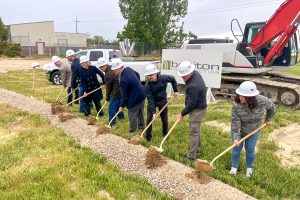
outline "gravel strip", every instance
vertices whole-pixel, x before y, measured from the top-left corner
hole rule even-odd
[[[112,134],[96,135],[97,126],[88,126],[85,120],[77,118],[69,120],[65,122],[60,122],[58,116],[52,115],[50,111],[51,107],[49,103],[42,102],[4,89],[0,89],[0,103],[5,103],[29,112],[39,114],[49,119],[51,124],[64,130],[64,132],[83,146],[91,148],[94,151],[106,157],[115,164],[119,165],[122,171],[133,174],[137,174],[145,177],[154,185],[162,191],[172,195],[179,199],[219,199],[236,199],[240,200],[245,199],[256,199],[232,187],[214,179],[209,184],[200,184],[188,179],[185,175],[192,172],[193,169],[175,161],[167,159],[167,164],[156,169],[149,169],[144,165],[146,153],[148,149],[140,145],[130,145],[127,140]]]

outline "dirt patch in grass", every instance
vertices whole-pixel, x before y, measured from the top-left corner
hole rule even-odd
[[[87,125],[95,125],[97,121],[96,117],[95,117],[91,115],[90,115],[87,120]]]
[[[269,139],[274,141],[278,143],[280,149],[276,152],[276,155],[280,157],[281,161],[284,166],[292,167],[293,166],[300,165],[300,125],[298,124],[293,124],[286,127],[280,128],[276,130],[269,135]]]
[[[215,121],[209,121],[205,122],[205,124],[211,126],[215,127],[220,128],[225,132],[230,132],[230,125],[223,122],[217,121],[213,120]]]
[[[56,114],[62,113],[66,111],[66,109],[62,102],[55,102],[51,104],[51,114],[55,115]]]
[[[72,114],[68,113],[63,113],[58,116],[58,117],[61,122],[64,122],[68,120],[76,118],[76,116]]]
[[[110,133],[110,128],[109,128],[104,125],[101,125],[97,128],[96,133],[97,135],[106,134],[106,133]]]
[[[212,181],[212,178],[208,176],[204,173],[201,171],[195,170],[197,171],[190,172],[192,173],[187,173],[186,176],[188,178],[195,182],[202,184],[207,184]]]
[[[146,154],[146,158],[145,165],[150,169],[154,169],[162,166],[167,163],[166,159],[163,157],[162,156],[159,151],[156,150],[155,147],[150,146],[148,152]]]

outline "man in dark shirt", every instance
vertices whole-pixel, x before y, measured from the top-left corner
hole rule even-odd
[[[157,106],[160,111],[167,103],[167,97],[166,88],[168,83],[172,84],[173,91],[175,92],[174,95],[177,96],[178,94],[177,83],[175,77],[170,75],[163,75],[159,74],[159,70],[157,68],[154,64],[150,64],[146,66],[146,71],[145,76],[146,76],[148,80],[145,87],[146,89],[146,95],[148,100],[147,119],[147,125],[153,120],[155,120],[157,116],[156,115],[156,108]],[[166,107],[161,113],[160,115],[163,127],[163,135],[165,136],[168,132],[168,108]],[[150,141],[152,137],[151,131],[152,133],[152,126],[151,126],[147,129],[146,134],[146,141]]]
[[[84,112],[85,116],[86,116],[90,115],[91,111],[90,110],[90,103],[93,101],[95,105],[97,112],[100,110],[101,106],[100,100],[101,101],[103,97],[102,92],[102,90],[100,89],[88,95],[90,92],[100,87],[100,83],[98,81],[96,74],[98,74],[102,79],[104,83],[104,75],[99,69],[94,66],[91,66],[91,65],[87,56],[81,56],[80,59],[80,63],[82,67],[80,68],[79,72],[80,78],[80,82],[83,92],[84,99],[83,97],[84,105]]]
[[[116,58],[111,60],[112,69],[116,75],[120,75],[120,80],[121,92],[122,96],[121,105],[119,109],[120,111],[124,111],[125,105],[128,109],[128,115],[130,123],[130,133],[136,132],[137,126],[141,130],[143,130],[145,126],[144,119],[144,101],[146,96],[144,87],[141,83],[139,74],[135,71],[129,67],[124,68],[123,62],[120,59]]]
[[[189,126],[190,144],[189,151],[186,157],[191,160],[195,160],[197,155],[200,151],[201,143],[201,134],[200,130],[201,122],[205,115],[207,107],[206,99],[207,89],[204,82],[202,77],[198,71],[195,71],[195,66],[187,61],[183,61],[178,68],[178,74],[182,77],[185,82],[186,86],[185,91],[185,107],[177,117],[177,120],[182,120],[185,115],[189,114]]]
[[[97,62],[97,66],[101,71],[105,73],[104,79],[106,87],[106,101],[109,102],[109,110],[108,108],[109,116],[109,121],[113,118],[118,111],[120,106],[121,106],[121,93],[119,79],[119,75],[116,75],[109,65],[105,58],[101,57],[102,58],[99,58]],[[124,119],[124,114],[125,113],[121,112],[117,115],[119,119]],[[111,123],[112,126],[116,124],[116,119],[114,119]]]

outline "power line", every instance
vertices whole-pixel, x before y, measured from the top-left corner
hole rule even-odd
[[[76,15],[76,20],[72,22],[75,22],[76,24],[76,35],[78,32],[78,27],[77,26],[78,22],[81,22],[77,20],[77,16]]]

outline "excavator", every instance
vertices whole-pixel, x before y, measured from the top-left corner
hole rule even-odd
[[[239,41],[238,35],[242,37],[242,41],[236,44],[228,42],[216,41],[219,49],[221,48],[223,53],[222,70],[222,80],[220,89],[213,89],[214,95],[230,97],[235,96],[235,90],[242,81],[249,80],[254,81],[262,94],[272,99],[276,102],[284,106],[291,108],[300,108],[300,78],[296,77],[279,74],[272,72],[272,64],[281,65],[294,65],[298,59],[297,51],[298,51],[299,32],[297,32],[300,21],[300,0],[285,0],[266,23],[248,23],[245,28],[243,33],[237,20],[235,18],[231,23],[231,29],[235,38]],[[209,49],[210,44],[198,44],[195,40],[191,40],[180,48],[187,49],[197,49],[197,45]],[[240,35],[235,34],[233,30],[233,25],[236,21],[242,34]]]

